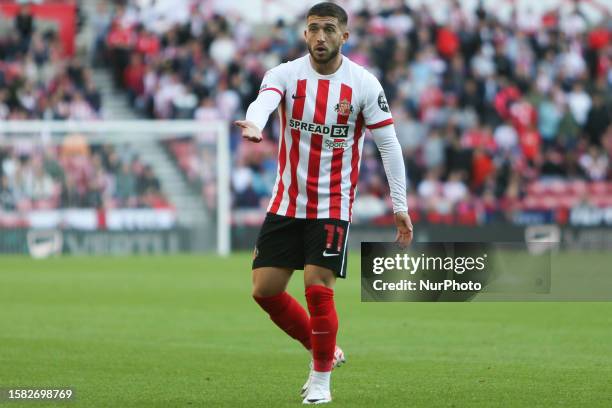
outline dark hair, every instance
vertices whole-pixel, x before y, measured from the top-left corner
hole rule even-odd
[[[323,2],[315,5],[308,11],[307,18],[311,16],[328,17],[336,17],[340,25],[346,26],[348,22],[348,17],[346,12],[343,8],[336,4],[331,2]]]

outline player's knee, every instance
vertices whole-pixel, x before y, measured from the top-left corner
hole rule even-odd
[[[252,296],[261,298],[274,296],[284,292],[292,272],[284,269],[268,268],[253,269],[252,282]]]
[[[252,291],[252,297],[255,299],[263,297],[267,297],[266,296],[265,292],[259,289],[254,287]]]
[[[336,279],[332,271],[324,269],[314,268],[307,267],[305,273],[304,279],[305,287],[307,288],[311,286],[323,286],[328,288],[333,289]]]
[[[306,288],[313,286],[323,286],[330,289],[333,289],[334,287],[335,280],[329,279],[324,279],[317,277],[312,277],[314,278],[306,279],[305,285],[305,289]]]
[[[253,298],[261,298],[274,296],[279,294],[284,290],[279,290],[278,288],[268,287],[261,285],[254,284],[252,290],[252,294]]]
[[[325,276],[321,274],[313,273],[309,273],[304,276],[304,286],[307,288],[311,286],[324,286],[327,288],[333,289],[334,285],[334,279],[330,277]]]

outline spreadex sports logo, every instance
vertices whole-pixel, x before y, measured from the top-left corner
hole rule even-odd
[[[346,140],[341,139],[337,140],[331,139],[324,139],[323,144],[325,148],[329,150],[338,149],[346,149],[348,146]]]
[[[290,128],[315,134],[320,134],[324,136],[323,145],[325,148],[330,150],[337,149],[345,149],[348,145],[346,141],[348,135],[349,125],[338,124],[329,126],[328,125],[305,122],[295,119],[290,119],[289,124]]]
[[[328,125],[305,122],[295,119],[290,119],[289,123],[289,127],[293,129],[308,132],[325,136],[336,139],[339,138],[347,138],[348,136],[349,126],[340,124],[328,126]]]

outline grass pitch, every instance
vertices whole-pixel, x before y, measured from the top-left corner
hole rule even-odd
[[[37,262],[23,257],[0,257],[0,387],[43,387],[74,386],[76,400],[57,404],[1,402],[0,406],[133,407],[299,407],[301,400],[298,393],[308,371],[309,358],[299,345],[275,327],[250,298],[250,255],[242,254],[225,259],[209,256],[137,257],[127,258],[61,258]],[[612,303],[360,303],[359,256],[352,255],[348,280],[338,282],[335,296],[341,324],[338,342],[347,354],[348,363],[332,374],[333,407],[612,407]],[[610,255],[602,254],[561,254],[559,264],[577,271],[587,255],[589,264],[609,265]],[[290,290],[303,303],[302,272],[296,272]]]

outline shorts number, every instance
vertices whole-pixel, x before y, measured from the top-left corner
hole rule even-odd
[[[326,249],[332,248],[333,243],[336,235],[336,246],[337,252],[341,252],[344,236],[344,227],[332,224],[325,224],[324,227],[327,233],[326,240]]]

